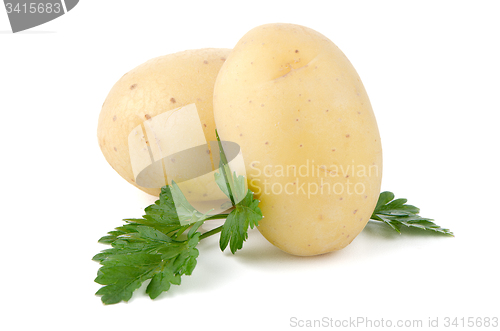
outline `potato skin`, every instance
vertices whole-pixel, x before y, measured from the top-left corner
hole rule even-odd
[[[362,230],[371,216],[380,192],[382,165],[382,149],[376,121],[365,89],[353,66],[336,45],[323,35],[306,27],[289,24],[267,24],[250,30],[237,44],[220,70],[214,89],[214,117],[221,139],[237,142],[241,147],[248,175],[249,187],[257,194],[264,217],[257,228],[271,243],[288,253],[303,256],[317,255],[341,249],[349,244]]]
[[[213,117],[213,88],[215,80],[220,68],[230,53],[230,49],[211,49],[188,50],[151,59],[128,72],[118,80],[109,93],[102,107],[98,121],[97,136],[99,145],[103,154],[108,162],[125,180],[147,193],[158,196],[161,190],[141,187],[136,184],[131,166],[128,144],[128,136],[132,129],[149,118],[170,110],[193,103],[196,104],[205,135],[208,141],[215,140],[215,125]]]

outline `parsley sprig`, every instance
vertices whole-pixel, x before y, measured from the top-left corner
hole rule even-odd
[[[418,215],[420,211],[416,206],[406,204],[407,200],[403,198],[395,199],[394,193],[387,191],[381,193],[374,211],[371,217],[371,221],[375,221],[382,222],[390,227],[399,233],[401,233],[401,226],[405,226],[411,228],[416,228],[435,232],[451,236],[455,235],[448,229],[443,228],[434,223],[434,220],[429,218],[425,218]]]
[[[158,297],[161,293],[169,290],[172,285],[180,285],[182,275],[191,275],[196,266],[199,251],[196,247],[200,241],[220,232],[220,247],[223,252],[228,245],[233,254],[242,247],[248,236],[248,228],[254,228],[262,217],[262,212],[258,206],[259,201],[253,198],[253,192],[245,188],[245,179],[230,170],[218,136],[221,158],[219,172],[215,174],[216,183],[231,200],[233,208],[229,214],[220,214],[211,216],[203,215],[194,209],[185,198],[175,182],[162,188],[159,198],[155,203],[145,208],[145,216],[137,219],[125,219],[126,224],[116,228],[98,241],[112,246],[93,257],[101,266],[95,281],[103,286],[96,292],[104,304],[113,304],[130,299],[134,291],[140,287],[145,281],[150,280],[146,290],[151,299]],[[198,230],[205,221],[214,219],[226,219],[225,224],[201,234]]]

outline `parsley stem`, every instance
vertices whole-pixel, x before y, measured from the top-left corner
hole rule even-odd
[[[212,216],[211,216],[205,219],[205,221],[208,220],[221,219],[225,219],[227,218],[229,214],[217,214]]]
[[[201,240],[208,237],[220,232],[221,232],[223,226],[222,225],[218,227],[206,232],[201,235],[199,239]],[[229,214],[218,214],[207,218],[206,220],[222,219],[226,219],[227,218]]]
[[[218,227],[206,232],[201,235],[200,235],[199,239],[201,240],[213,235],[222,231],[223,225],[222,225]]]

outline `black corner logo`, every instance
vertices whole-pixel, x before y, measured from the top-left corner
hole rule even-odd
[[[34,1],[4,0],[5,6],[13,33],[29,29],[36,26],[40,25],[57,18],[68,12],[76,6],[79,0],[56,0]]]

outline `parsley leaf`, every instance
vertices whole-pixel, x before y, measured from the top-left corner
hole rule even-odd
[[[235,172],[231,173],[228,161],[217,131],[216,129],[216,136],[218,144],[220,157],[219,168],[219,172],[215,174],[215,180],[220,189],[229,197],[233,206],[237,204],[246,197],[247,191],[245,184],[245,178],[242,176],[238,176]]]
[[[145,281],[151,279],[145,292],[153,299],[169,289],[171,284],[180,285],[182,275],[191,275],[196,265],[196,259],[199,253],[196,247],[200,239],[201,232],[196,232],[202,222],[187,226],[181,226],[177,215],[169,185],[162,188],[159,200],[145,209],[146,215],[141,219],[126,219],[126,224],[107,234],[98,241],[105,244],[110,244],[112,248],[104,250],[92,258],[103,266],[99,270],[95,281],[104,286],[97,291],[95,295],[101,295],[103,304],[111,304],[129,300],[134,292]],[[188,227],[192,227],[184,240],[178,240],[179,237]]]
[[[122,301],[127,301],[131,298],[132,294],[145,280],[152,279],[145,292],[153,299],[163,292],[168,290],[171,284],[179,285],[181,274],[190,275],[196,265],[196,259],[199,251],[195,248],[199,240],[199,232],[188,240],[180,242],[166,241],[150,237],[137,233],[137,236],[145,241],[145,250],[136,252],[124,253],[117,249],[116,254],[110,255],[100,262],[103,266],[99,269],[96,282],[105,286],[98,290],[96,295],[102,295],[102,301],[106,304],[113,304]],[[149,249],[154,246],[153,250]]]
[[[219,168],[219,172],[214,173],[216,183],[226,196],[228,196],[231,200],[232,196],[236,201],[240,201],[246,197],[245,179],[243,176],[238,176],[236,172],[231,175],[228,165],[224,166],[221,160],[221,164]],[[228,173],[228,177],[226,182],[225,173]],[[232,184],[227,184],[227,180]]]
[[[253,191],[248,190],[247,194],[244,199],[239,202],[235,207],[235,209],[231,211],[222,227],[219,244],[222,251],[224,251],[229,244],[231,252],[234,254],[235,252],[243,247],[243,243],[248,237],[248,227],[253,228],[257,226],[259,221],[263,217],[260,208],[258,207],[259,201],[253,198]]]
[[[401,226],[411,227],[432,231],[451,236],[455,235],[448,229],[443,228],[434,223],[434,220],[429,218],[423,218],[417,214],[421,211],[417,207],[406,204],[407,199],[396,199],[392,192],[385,191],[380,194],[378,201],[370,220],[382,222],[386,224],[399,233],[401,233]]]
[[[172,181],[172,185],[170,187],[171,192],[174,199],[174,203],[180,223],[180,224],[184,225],[197,222],[202,221],[209,217],[207,214],[202,214],[191,205],[175,182],[176,181]]]

